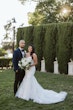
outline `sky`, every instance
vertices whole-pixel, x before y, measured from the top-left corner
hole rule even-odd
[[[16,25],[17,27],[21,25],[23,22],[24,24],[24,26],[28,26],[28,18],[27,13],[30,12],[34,12],[36,4],[35,2],[28,2],[24,4],[26,5],[22,5],[18,0],[0,0],[0,43],[1,43],[4,37],[3,35],[5,34],[4,26],[7,22],[7,21],[12,19],[13,18],[17,19],[16,20]]]

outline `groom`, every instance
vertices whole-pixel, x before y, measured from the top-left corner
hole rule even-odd
[[[20,40],[19,43],[19,47],[14,51],[13,56],[13,65],[15,73],[15,77],[14,86],[14,96],[16,94],[18,87],[22,81],[25,74],[25,71],[20,69],[18,65],[18,63],[21,59],[21,58],[25,57],[24,46],[25,48],[25,41],[24,40]]]

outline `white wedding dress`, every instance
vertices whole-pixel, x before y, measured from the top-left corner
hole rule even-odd
[[[57,103],[65,100],[65,99],[67,95],[67,93],[62,91],[63,92],[58,93],[54,91],[45,89],[38,83],[34,75],[36,70],[35,67],[36,66],[32,66],[29,70],[26,70],[25,74],[26,73],[20,86],[18,89],[18,90],[15,96],[22,99],[27,100],[27,101],[31,99],[31,101],[32,99],[34,103],[35,102],[41,104],[48,104]],[[33,59],[32,62],[33,64]],[[30,58],[29,56],[28,58]]]

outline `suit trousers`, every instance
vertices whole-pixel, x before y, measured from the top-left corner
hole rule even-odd
[[[15,95],[18,89],[18,88],[22,81],[24,77],[25,73],[25,71],[20,69],[19,68],[18,72],[15,72],[15,76],[14,87],[14,95]]]

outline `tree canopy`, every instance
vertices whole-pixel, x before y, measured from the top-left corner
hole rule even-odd
[[[19,0],[21,3],[25,5],[24,3],[27,1],[31,1],[30,2],[32,1],[37,2],[37,5],[34,13],[29,12],[28,15],[29,24],[35,25],[44,24],[55,22],[57,23],[58,22],[73,22],[73,0]]]
[[[48,1],[41,2],[40,1],[37,5],[34,13],[28,13],[29,23],[30,24],[34,25],[45,24],[54,22],[58,23],[56,22],[73,22],[73,0],[66,0],[62,1],[50,0],[46,0]]]
[[[37,2],[41,2],[46,1],[48,0],[18,0],[22,3],[20,4],[24,4],[26,1],[30,2],[32,1]]]

